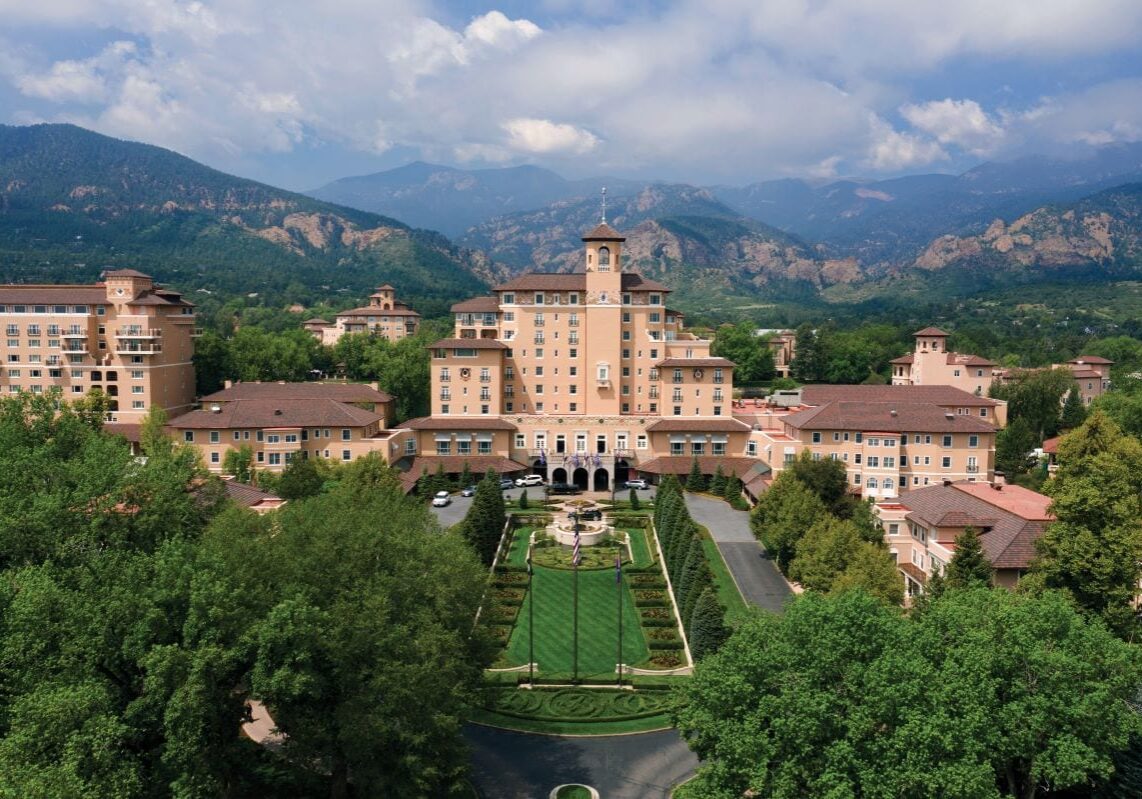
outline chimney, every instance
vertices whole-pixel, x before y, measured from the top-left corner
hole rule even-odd
[[[945,487],[949,487],[952,485],[952,481],[949,479],[944,479],[943,482],[943,486]]]
[[[1005,474],[999,471],[995,471],[993,479],[993,486],[998,488],[1006,484]]]
[[[224,380],[224,389],[229,389],[233,387],[233,381],[229,379]]]

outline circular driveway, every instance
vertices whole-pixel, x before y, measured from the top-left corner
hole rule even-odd
[[[536,799],[547,796],[552,788],[565,783],[579,783],[595,787],[604,799],[668,799],[672,788],[689,778],[697,767],[698,761],[675,730],[620,736],[584,737],[566,737],[526,734],[470,724],[464,727],[464,735],[472,751],[472,779],[484,799]]]

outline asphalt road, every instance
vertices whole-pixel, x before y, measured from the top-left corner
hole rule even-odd
[[[553,788],[564,783],[582,783],[596,788],[604,799],[668,799],[671,788],[693,774],[699,762],[675,730],[634,735],[576,738],[517,733],[469,724],[464,729],[464,735],[472,750],[472,779],[485,799],[546,799]]]
[[[779,613],[792,592],[773,561],[768,558],[763,547],[755,539],[750,529],[748,512],[734,510],[725,502],[686,492],[685,498],[692,517],[708,529],[741,592],[747,603]]]

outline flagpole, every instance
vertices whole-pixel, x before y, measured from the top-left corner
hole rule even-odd
[[[573,684],[578,684],[578,580],[580,539],[579,538],[579,521],[578,514],[576,514],[574,528],[573,571]]]
[[[535,595],[532,584],[533,574],[531,555],[529,550],[527,561],[528,582],[529,626],[529,684],[534,689],[534,613]]]
[[[622,688],[623,682],[623,625],[622,610],[623,606],[622,595],[623,591],[622,584],[621,554],[616,555],[616,580],[618,599],[618,687]]]

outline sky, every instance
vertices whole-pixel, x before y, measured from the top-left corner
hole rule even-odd
[[[1142,140],[1142,0],[566,0],[430,2],[404,0],[0,0],[0,123],[71,122],[109,135],[168,147],[218,169],[298,191],[318,187],[335,178],[384,170],[416,160],[473,168],[536,164],[575,178],[600,175],[734,186],[772,178],[886,177],[927,172],[960,172],[980,162],[1040,153],[1066,156],[1094,146]]]

